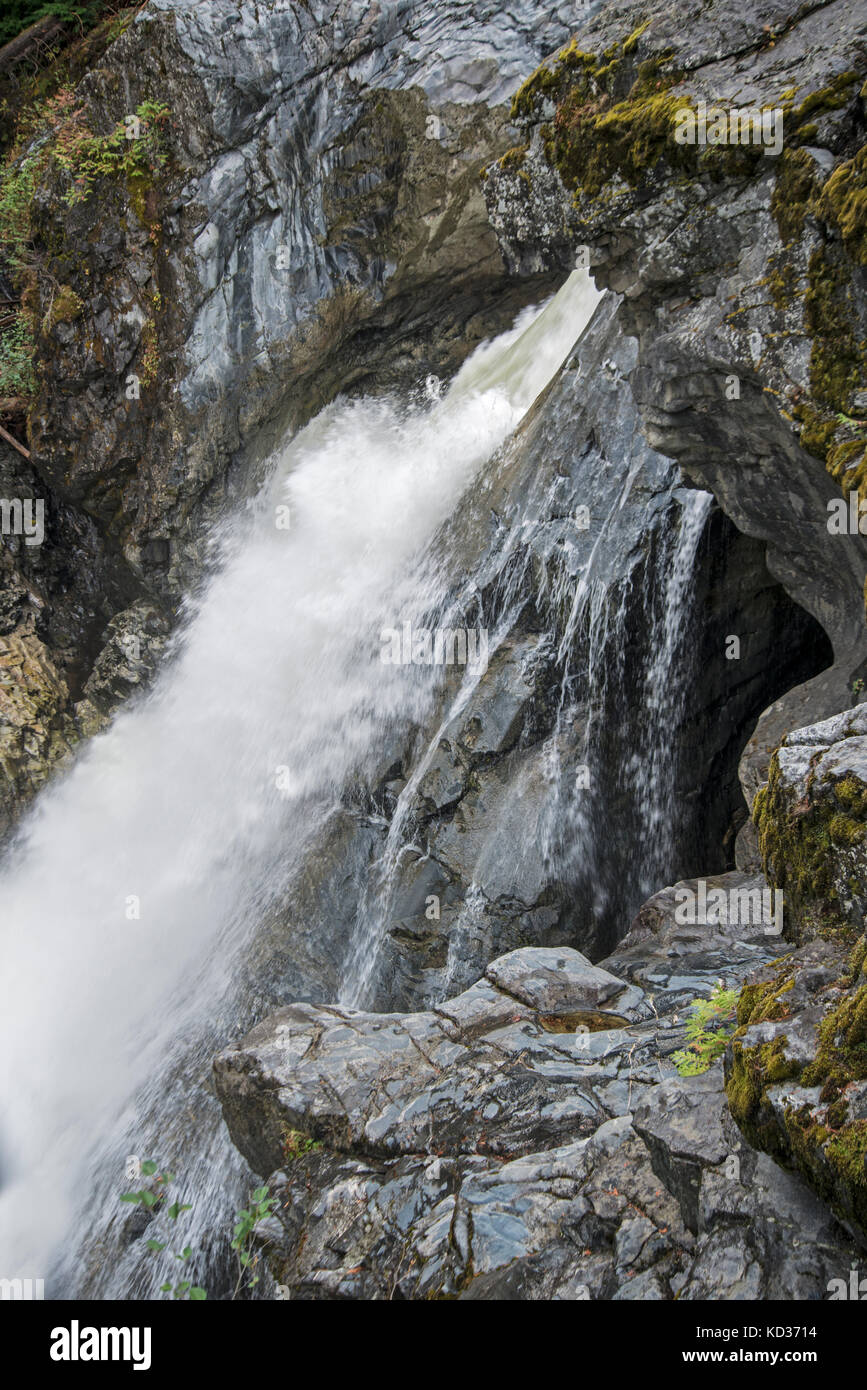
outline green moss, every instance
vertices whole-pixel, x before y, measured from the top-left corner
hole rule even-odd
[[[845,495],[854,489],[859,494],[867,481],[867,446],[863,440],[845,440],[839,443],[834,443],[836,428],[831,431],[827,444],[825,458],[827,470],[840,484]]]
[[[867,1079],[867,985],[863,985],[853,994],[847,995],[836,1008],[829,1013],[819,1026],[816,1057],[803,1074],[803,1084],[809,1086],[833,1084],[824,1099],[836,1099],[836,1093],[851,1081]]]
[[[867,786],[851,773],[834,783],[835,797],[853,814],[867,820]]]
[[[850,280],[844,269],[824,248],[819,248],[811,257],[809,269],[809,285],[805,301],[806,328],[813,341],[810,363],[810,380],[814,399],[836,411],[843,411],[847,408],[852,391],[859,385],[863,377],[865,362],[864,347],[856,339],[854,325],[855,319]]]
[[[772,759],[767,787],[756,797],[754,812],[764,870],[771,886],[786,891],[789,921],[809,915],[808,908],[814,903],[832,905],[837,903],[831,868],[832,859],[827,807],[814,803],[803,813],[795,813],[789,807],[787,797],[781,785],[777,760]]]
[[[754,1047],[744,1047],[747,1026],[770,1016],[782,989],[795,983],[782,970],[773,980],[744,987],[738,1006],[739,1031],[734,1038],[727,1071],[726,1090],[732,1115],[749,1141],[782,1162],[795,1167],[838,1214],[867,1228],[867,1121],[849,1121],[845,1089],[852,1081],[867,1079],[867,984],[843,998],[819,1025],[816,1058],[805,1068],[787,1056],[785,1035]],[[823,1116],[806,1105],[773,1108],[767,1096],[767,1089],[795,1079],[804,1087],[821,1086],[820,1104],[827,1107]],[[848,985],[853,974],[862,972],[867,947],[862,939],[852,953],[840,985]]]
[[[853,949],[848,962],[848,973],[847,982],[854,985],[862,973],[867,975],[867,939],[862,938]]]
[[[800,1066],[785,1055],[785,1034],[751,1048],[744,1048],[742,1037],[736,1036],[732,1045],[731,1066],[726,1085],[726,1092],[732,1114],[745,1136],[758,1148],[773,1151],[778,1150],[778,1141],[775,1136],[776,1123],[763,1096],[767,1086],[798,1078]]]
[[[804,143],[813,136],[807,136],[804,128],[807,118],[818,113],[844,108],[854,99],[856,93],[853,89],[860,80],[857,73],[851,70],[840,74],[825,88],[811,94],[795,109],[786,110],[787,119],[786,124],[793,129],[792,140]],[[816,128],[814,124],[807,128],[815,135]]]
[[[585,102],[576,91],[562,103],[555,118],[551,157],[567,187],[594,198],[616,173],[634,187],[665,153],[671,156],[683,147],[673,146],[672,135],[676,113],[684,104],[682,100],[664,92],[624,100],[608,108],[597,101]]]
[[[543,63],[518,90],[512,100],[511,115],[513,120],[523,117],[528,118],[533,116],[538,99],[547,96],[556,100],[568,87],[572,74],[584,70],[591,70],[597,67],[596,55],[579,49],[574,39],[559,54],[555,68],[550,68]]]
[[[515,146],[509,149],[498,161],[500,168],[508,172],[515,172],[519,170],[524,162],[529,146],[526,144],[519,146]]]
[[[801,424],[801,442],[804,448],[821,460],[847,493],[854,487],[862,497],[867,496],[867,468],[857,465],[864,450],[864,442],[837,439],[841,417],[848,410],[852,392],[867,379],[867,343],[858,336],[855,296],[850,276],[839,254],[824,246],[817,249],[810,258],[805,305],[805,328],[811,338],[810,377],[811,400],[800,402],[792,412]]]
[[[72,322],[80,316],[83,310],[83,302],[77,293],[68,285],[63,285],[58,291],[52,300],[43,324],[44,328],[49,329],[59,323]]]
[[[636,28],[622,44],[622,53],[626,55],[630,54],[635,48],[640,38],[650,26],[650,21],[648,20]]]
[[[862,1120],[847,1124],[844,1133],[832,1136],[826,1145],[825,1154],[829,1161],[837,1168],[844,1179],[854,1186],[867,1189],[867,1121]]]
[[[841,813],[832,817],[829,823],[829,831],[832,841],[847,846],[851,846],[863,840],[865,831],[865,825]]]
[[[781,240],[785,243],[797,238],[802,234],[806,215],[812,198],[816,191],[815,166],[811,157],[804,150],[783,148],[778,160],[778,172],[771,203],[771,209],[779,229]]]
[[[851,256],[862,265],[867,265],[867,144],[859,150],[857,154],[834,171],[823,187],[816,201],[816,210],[821,217],[839,229],[844,245]]]
[[[684,147],[676,145],[672,139],[676,111],[685,105],[685,98],[675,98],[669,90],[680,76],[669,68],[671,53],[662,54],[634,66],[631,60],[647,24],[640,26],[624,42],[613,44],[600,55],[579,49],[574,41],[561,52],[555,67],[541,66],[516,94],[512,107],[513,119],[532,117],[540,100],[548,97],[557,104],[553,125],[543,129],[546,157],[558,169],[566,187],[595,198],[616,174],[634,186],[665,152],[674,163],[685,161]]]
[[[785,996],[794,987],[794,980],[786,969],[781,974],[769,981],[744,986],[738,999],[737,1008],[737,1020],[739,1027],[746,1027],[753,1023],[784,1018],[788,1013]]]
[[[784,257],[771,257],[770,263],[771,269],[766,281],[774,308],[782,312],[791,305],[797,294],[798,277],[792,262]]]

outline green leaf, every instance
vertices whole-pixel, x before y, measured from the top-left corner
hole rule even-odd
[[[147,1240],[147,1248],[157,1253],[158,1253],[165,1249],[166,1247],[165,1243],[161,1243],[155,1240]]]
[[[164,1285],[160,1286],[160,1292],[170,1292],[172,1288],[171,1282],[166,1282]]]
[[[121,1195],[120,1201],[138,1204],[142,1199],[143,1195],[140,1191],[133,1193],[126,1193]]]
[[[141,1200],[149,1209],[156,1205],[158,1199],[156,1195],[150,1192],[144,1191],[141,1194]]]
[[[202,1287],[195,1286],[190,1289],[190,1301],[203,1301],[207,1299],[207,1293]]]
[[[156,1172],[157,1166],[156,1162],[152,1160],[144,1160],[141,1164],[141,1173],[145,1176],[151,1176]]]
[[[256,1189],[251,1195],[252,1200],[256,1202],[260,1202],[268,1196],[268,1190],[267,1186],[263,1186]]]

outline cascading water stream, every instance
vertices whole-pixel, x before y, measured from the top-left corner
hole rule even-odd
[[[681,848],[679,752],[693,674],[690,657],[698,547],[714,500],[709,494],[682,487],[677,469],[656,460],[653,507],[648,507],[648,475],[638,450],[629,469],[603,464],[594,450],[582,457],[579,432],[572,434],[571,484],[594,503],[592,538],[579,556],[573,547],[574,533],[551,519],[563,518],[564,469],[540,467],[528,494],[499,525],[485,551],[475,555],[469,576],[426,622],[448,628],[475,606],[488,615],[491,655],[520,629],[522,612],[533,594],[538,651],[552,656],[545,686],[560,691],[555,716],[535,765],[511,766],[499,815],[521,817],[525,834],[502,836],[527,870],[510,875],[512,883],[539,883],[533,861],[543,863],[549,898],[578,905],[577,942],[603,944],[615,921],[622,937],[640,903],[670,880]],[[464,714],[487,677],[468,668],[428,731],[391,815],[385,846],[370,876],[340,1000],[351,1007],[388,1007],[389,929],[404,932],[400,903],[406,900],[406,865],[415,876],[438,864],[429,847],[431,810],[422,788],[443,747],[461,746]],[[419,1006],[471,985],[489,959],[485,915],[499,910],[482,886],[498,847],[495,829],[483,847],[463,886],[463,901],[448,925],[447,961],[439,975],[429,968]],[[461,511],[484,516],[491,483],[510,470],[509,448],[500,451],[462,500]],[[547,789],[540,798],[532,784],[541,765]],[[480,600],[477,575],[484,573],[488,596]],[[563,389],[568,414],[572,385],[568,374]],[[635,538],[636,517],[644,534]],[[523,909],[533,907],[532,889]]]
[[[247,512],[224,527],[219,570],[190,612],[155,689],[81,752],[70,772],[42,795],[7,855],[0,874],[0,1275],[39,1278],[55,1270],[48,1296],[85,1290],[90,1297],[151,1296],[161,1279],[154,1260],[124,1237],[116,1199],[125,1186],[123,1155],[153,1156],[179,1174],[193,1211],[190,1243],[204,1249],[247,1175],[225,1139],[207,1083],[210,1057],[232,1037],[245,1010],[236,985],[237,963],[271,904],[278,901],[351,773],[362,775],[392,725],[421,719],[432,704],[436,673],[381,665],[379,632],[409,612],[432,610],[442,602],[443,579],[425,549],[475,473],[513,430],[584,328],[598,297],[585,274],[575,274],[540,315],[528,311],[510,333],[476,351],[442,399],[420,406],[379,399],[332,405],[278,454],[270,481]]]

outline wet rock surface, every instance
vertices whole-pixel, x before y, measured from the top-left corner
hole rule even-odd
[[[521,946],[573,945],[595,959],[611,950],[626,922],[667,873],[718,872],[733,864],[735,831],[746,816],[737,775],[738,754],[769,696],[822,662],[822,632],[769,577],[758,548],[709,507],[687,576],[673,581],[694,497],[667,462],[644,442],[631,386],[637,352],[617,327],[618,301],[611,296],[601,303],[579,344],[515,438],[483,473],[434,545],[450,575],[457,621],[475,626],[481,590],[485,625],[496,638],[488,667],[458,701],[462,671],[449,673],[434,718],[386,758],[382,781],[370,789],[378,819],[369,821],[392,855],[370,946],[378,958],[363,1004],[380,1009],[416,1009],[475,982],[492,959]],[[749,621],[752,639],[741,663],[724,661],[725,638],[741,617]],[[289,952],[297,913],[285,914]],[[370,887],[367,875],[357,881],[360,898]],[[588,524],[576,524],[583,505]]]
[[[824,1206],[802,1182],[747,1145],[728,1111],[719,1062],[701,1077],[679,1077],[670,1057],[684,1043],[684,1013],[659,1004],[683,967],[682,941],[671,915],[661,930],[646,939],[646,969],[662,989],[655,996],[613,974],[613,960],[595,968],[574,950],[523,949],[496,961],[472,989],[422,1014],[382,1015],[298,1004],[274,1014],[214,1064],[217,1088],[232,1137],[278,1199],[277,1211],[259,1231],[270,1274],[281,1295],[297,1299],[688,1299],[823,1298],[831,1278],[844,1276],[855,1247]],[[691,989],[708,997],[721,975],[730,986],[776,949],[759,935],[737,942],[714,926],[692,929]],[[634,974],[645,976],[635,943],[629,949]],[[623,1006],[633,1019],[604,1016]]]

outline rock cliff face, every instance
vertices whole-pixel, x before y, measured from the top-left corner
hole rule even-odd
[[[569,34],[555,7],[525,3],[496,20],[469,4],[372,8],[361,23],[350,4],[299,5],[283,0],[262,12],[238,0],[201,4],[150,3],[96,59],[70,96],[19,155],[18,169],[42,146],[57,152],[83,133],[105,140],[137,112],[158,131],[158,145],[123,165],[106,157],[85,191],[56,153],[39,163],[30,221],[26,300],[36,326],[36,391],[29,407],[30,465],[0,443],[14,480],[3,496],[42,498],[48,520],[47,559],[20,545],[13,561],[21,611],[4,622],[4,716],[0,832],[11,824],[55,760],[113,706],[97,669],[134,650],[135,672],[117,687],[142,684],[154,666],[178,602],[206,564],[208,526],[254,484],[274,442],[340,392],[377,390],[452,372],[476,342],[507,325],[522,305],[543,295],[554,276],[513,277],[505,268],[485,211],[478,173],[508,142],[508,96],[550,48]],[[82,688],[92,676],[103,692],[95,703]]]
[[[744,10],[734,19],[718,5],[606,7],[516,95],[512,113],[524,124],[522,144],[489,170],[485,195],[509,263],[526,269],[566,263],[582,245],[597,281],[624,293],[620,324],[640,342],[635,387],[648,439],[713,494],[740,531],[764,540],[770,571],[823,626],[835,648],[835,668],[793,699],[788,725],[780,711],[756,735],[745,776],[756,761],[765,776],[770,753],[787,726],[830,715],[849,703],[865,657],[863,590],[867,559],[863,534],[830,534],[828,504],[861,488],[865,442],[858,401],[865,374],[865,257],[856,222],[863,217],[865,31],[859,6],[843,3],[808,7],[785,4]],[[778,113],[783,147],[678,144],[675,137],[677,109],[766,107]]]

